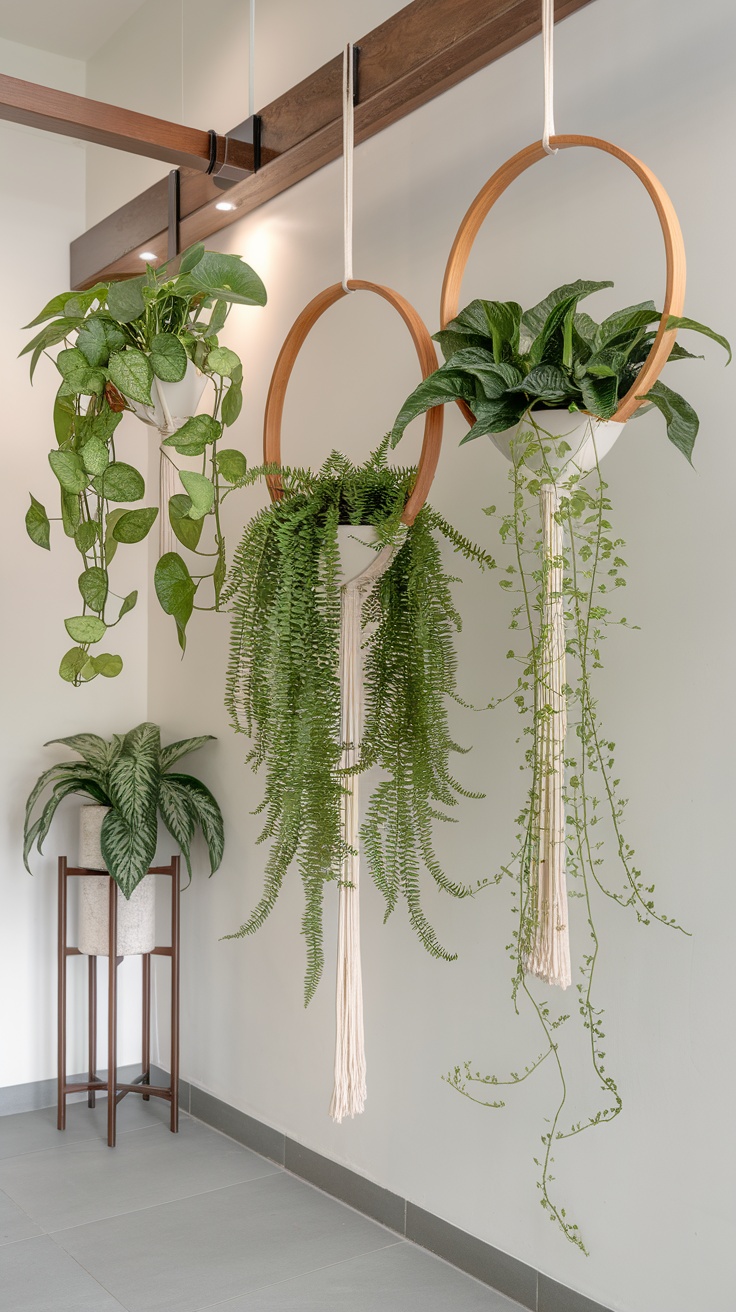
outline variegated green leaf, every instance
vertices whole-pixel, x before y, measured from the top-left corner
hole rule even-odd
[[[222,859],[224,847],[224,828],[222,814],[214,797],[202,782],[189,775],[173,773],[166,776],[168,783],[176,783],[187,790],[197,822],[201,828],[208,848],[212,874],[218,869]]]
[[[162,748],[160,762],[162,772],[168,769],[184,755],[197,750],[207,742],[215,740],[215,736],[207,734],[178,741]]]
[[[140,812],[135,820],[130,820],[117,809],[111,810],[105,818],[101,831],[101,847],[105,864],[126,898],[130,896],[153,862],[157,840],[156,805],[147,810]]]
[[[192,878],[190,855],[191,841],[194,833],[196,813],[187,789],[177,782],[164,776],[161,780],[159,796],[159,812],[167,829],[181,849],[186,861],[190,883]]]
[[[142,723],[125,736],[119,756],[110,769],[109,775],[110,795],[113,805],[131,825],[141,824],[150,813],[155,813],[160,776],[159,764],[160,752],[160,732],[157,726],[149,723]]]
[[[109,768],[112,758],[112,745],[98,735],[91,733],[80,733],[71,736],[49,741],[45,746],[58,744],[66,746],[80,755],[90,765],[104,772]]]

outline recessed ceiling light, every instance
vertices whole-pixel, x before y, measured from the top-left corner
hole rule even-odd
[[[236,207],[233,202],[225,201],[221,201],[216,203],[215,208],[220,211],[225,211],[225,212],[234,210]]]
[[[149,263],[154,261],[158,258],[155,253],[149,251],[141,252],[139,258]]]

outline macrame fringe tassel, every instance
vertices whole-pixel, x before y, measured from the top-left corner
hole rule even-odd
[[[567,988],[571,983],[571,973],[567,899],[564,782],[564,761],[567,724],[566,705],[566,647],[563,590],[563,528],[556,517],[561,495],[554,484],[544,483],[539,491],[545,567],[545,590],[542,621],[542,638],[535,698],[536,752],[538,766],[537,831],[538,847],[531,869],[531,881],[536,903],[536,925],[533,944],[525,963],[526,970],[549,984]]]
[[[353,1116],[363,1111],[366,1097],[366,1072],[360,934],[359,881],[359,775],[347,775],[342,806],[343,837],[346,848],[342,864],[339,896],[336,1007],[336,1038],[334,1084],[330,1115],[338,1124],[346,1116]],[[363,718],[362,640],[362,606],[364,593],[355,580],[344,585],[341,591],[340,665],[342,738],[344,745],[341,761],[341,769],[350,769],[358,764]]]

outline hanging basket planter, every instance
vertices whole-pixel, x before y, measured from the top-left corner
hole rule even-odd
[[[466,791],[452,776],[449,757],[457,749],[449,731],[446,699],[455,693],[454,631],[459,622],[435,533],[444,534],[458,550],[484,567],[493,563],[425,504],[440,452],[442,413],[426,416],[421,457],[417,469],[392,469],[387,462],[387,441],[359,468],[334,451],[317,474],[282,464],[281,431],[285,394],[295,361],[312,325],[347,293],[338,283],[314,298],[296,320],[281,348],[269,389],[264,425],[264,467],[273,503],[247,526],[234,560],[227,592],[234,613],[226,700],[234,728],[252,738],[250,761],[265,770],[264,833],[270,844],[263,896],[239,934],[254,933],[268,916],[292,863],[300,872],[307,902],[301,926],[307,942],[306,1002],[312,997],[322,970],[322,904],[326,887],[339,883],[335,1073],[331,1113],[336,1121],[364,1109],[365,1069],[359,918],[361,863],[365,862],[390,911],[402,901],[421,943],[437,958],[453,959],[423,912],[420,878],[425,868],[440,889],[456,897],[472,891],[445,874],[434,852],[432,823]],[[401,316],[412,337],[424,378],[436,369],[436,352],[421,319],[401,295],[378,284],[349,279],[348,289],[379,295]],[[362,827],[358,813],[361,772],[375,764],[382,782],[372,788]]]

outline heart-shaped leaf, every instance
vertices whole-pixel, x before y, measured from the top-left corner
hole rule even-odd
[[[88,654],[83,648],[76,646],[65,653],[61,661],[59,668],[59,675],[66,681],[72,683],[80,674],[88,659]]]
[[[75,616],[64,621],[67,632],[74,642],[81,644],[87,644],[100,641],[108,628],[98,616]]]
[[[187,623],[192,613],[196,588],[183,559],[176,553],[166,553],[158,562],[155,570],[154,581],[157,595],[163,610],[175,619],[181,647],[185,649],[185,631]]]
[[[50,524],[47,513],[43,505],[30,494],[31,505],[26,513],[25,522],[27,532],[32,541],[44,549],[50,550]]]
[[[214,502],[214,487],[210,479],[201,474],[190,471],[180,471],[181,481],[191,499],[192,505],[188,515],[193,519],[200,519],[210,511]]]
[[[84,445],[81,452],[81,457],[84,468],[89,474],[96,475],[102,473],[109,463],[110,457],[107,445],[95,437],[91,437]]]
[[[196,550],[203,528],[203,519],[193,520],[189,513],[192,507],[191,498],[184,494],[176,494],[169,499],[169,519],[173,532],[180,542],[191,551]]]
[[[233,381],[226,392],[222,402],[221,412],[223,423],[227,426],[231,426],[237,419],[241,411],[243,398],[242,395],[242,387]]]
[[[83,468],[79,455],[73,451],[57,451],[49,452],[48,458],[51,467],[63,489],[67,492],[77,494],[83,491],[88,486],[88,478]]]
[[[225,449],[216,454],[216,464],[219,472],[227,482],[234,483],[243,478],[247,471],[247,461],[245,456],[241,451],[234,449]]]
[[[99,612],[103,611],[108,591],[108,579],[106,571],[97,566],[93,566],[83,572],[79,577],[78,582],[79,590],[85,603],[94,611]],[[78,641],[82,640],[74,634],[69,634]],[[93,638],[88,641],[96,641],[99,639]]]
[[[91,658],[96,673],[108,678],[116,677],[121,671],[123,667],[123,660],[118,654],[102,653]]]
[[[239,357],[231,349],[224,347],[216,347],[207,354],[206,367],[208,371],[223,377],[231,377],[233,373],[238,367],[242,367]]]
[[[203,453],[207,445],[218,439],[222,431],[222,425],[209,415],[195,415],[187,420],[177,431],[163,441],[162,445],[172,447],[180,454],[191,456],[197,456]]]
[[[140,317],[145,311],[145,303],[143,297],[143,287],[145,283],[145,275],[110,284],[107,294],[107,307],[112,317],[120,323],[128,323]]]
[[[187,370],[188,357],[183,345],[175,335],[168,333],[159,333],[152,338],[150,346],[150,362],[154,373],[160,380],[173,382],[182,380]]]
[[[109,366],[109,373],[111,381],[123,396],[143,404],[153,404],[151,394],[151,386],[153,378],[153,372],[150,361],[144,353],[133,348],[110,355]]]
[[[122,462],[113,462],[107,466],[103,473],[97,476],[93,482],[94,489],[108,501],[117,502],[133,502],[141,499],[145,492],[145,483],[139,472],[130,465]]]
[[[126,512],[119,518],[113,528],[113,536],[119,542],[127,544],[136,543],[144,539],[150,530],[158,514],[158,507],[152,507]]]

